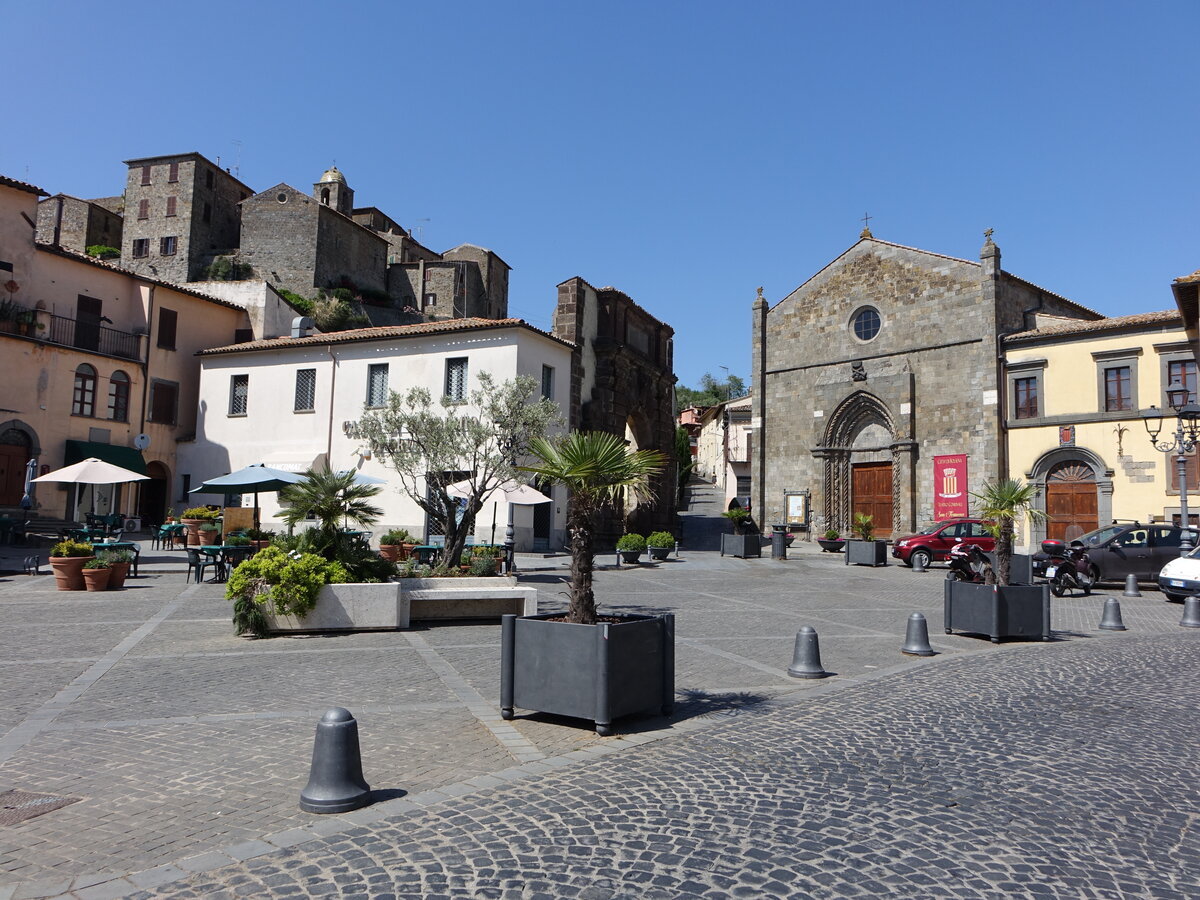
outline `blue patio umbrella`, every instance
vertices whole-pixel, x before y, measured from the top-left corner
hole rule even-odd
[[[208,479],[189,493],[231,494],[254,493],[254,527],[258,529],[259,523],[258,492],[277,491],[287,486],[304,480],[303,475],[269,467],[262,464],[252,464],[228,474]]]

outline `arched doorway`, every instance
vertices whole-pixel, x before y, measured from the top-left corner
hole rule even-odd
[[[898,441],[890,412],[882,400],[864,391],[858,391],[842,402],[830,417],[822,445],[813,452],[826,463],[823,496],[826,526],[848,533],[857,513],[871,515],[876,537],[890,537],[896,527],[905,527],[905,517],[898,507],[899,487],[912,465],[902,450],[906,442]]]
[[[1079,461],[1066,461],[1057,464],[1048,472],[1046,482],[1046,512],[1050,518],[1047,524],[1047,538],[1069,541],[1098,528],[1096,477],[1092,467]]]
[[[139,496],[138,507],[138,514],[145,524],[160,525],[165,519],[169,497],[170,475],[169,471],[162,463],[152,461],[147,463],[146,473],[150,479],[138,483]]]
[[[23,496],[27,462],[34,456],[33,443],[29,435],[19,428],[5,427],[0,432],[0,506],[18,506]]]
[[[1050,516],[1046,521],[1033,520],[1031,524],[1031,544],[1036,545],[1046,538],[1068,540],[1112,521],[1113,470],[1108,468],[1100,456],[1084,447],[1058,447],[1043,454],[1026,474],[1026,479],[1040,490],[1032,507]]]

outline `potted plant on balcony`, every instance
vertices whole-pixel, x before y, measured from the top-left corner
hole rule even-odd
[[[659,531],[650,534],[646,541],[651,559],[655,561],[662,561],[667,559],[675,544],[674,538],[669,532]]]
[[[593,590],[595,516],[601,508],[621,501],[627,492],[639,497],[650,496],[650,478],[664,468],[666,458],[656,451],[630,450],[622,439],[609,433],[573,433],[555,442],[535,437],[529,444],[537,463],[524,468],[551,483],[563,483],[569,490],[567,530],[571,553],[569,608],[566,614],[527,616],[504,615],[502,619],[501,710],[504,719],[513,719],[515,707],[592,720],[599,735],[611,735],[614,718],[648,710],[669,714],[674,703],[674,615],[598,615]]]
[[[720,515],[730,520],[733,530],[733,534],[722,534],[721,555],[729,555],[740,558],[761,557],[761,540],[758,533],[750,528],[750,511],[736,505]]]
[[[985,484],[980,492],[971,494],[979,503],[978,515],[992,523],[987,526],[996,539],[995,547],[996,565],[986,584],[946,580],[944,587],[944,627],[947,635],[954,630],[987,635],[995,644],[1005,637],[1039,638],[1044,641],[1050,641],[1050,590],[1048,584],[1014,584],[1010,582],[1015,521],[1026,516],[1037,521],[1047,518],[1045,513],[1030,506],[1038,494],[1036,486],[1015,479],[1001,479]]]
[[[78,591],[86,589],[82,573],[83,568],[95,555],[92,544],[65,540],[54,545],[50,552],[49,562],[55,575],[57,589],[61,591]]]
[[[617,550],[626,564],[637,564],[647,545],[646,540],[642,535],[635,533],[626,533],[619,538],[616,544]]]
[[[111,572],[108,562],[94,556],[81,571],[86,590],[90,592],[107,590]]]
[[[829,528],[824,533],[823,537],[817,539],[819,546],[826,552],[842,552],[845,544],[845,540],[841,538],[840,532],[835,528]]]
[[[859,512],[854,514],[854,518],[851,528],[857,539],[846,541],[845,564],[852,565],[887,566],[887,541],[874,539],[874,531],[873,516]]]
[[[133,554],[130,550],[118,549],[102,551],[99,555],[99,560],[107,564],[110,572],[107,586],[108,590],[122,590],[133,560]]]
[[[380,553],[383,558],[393,562],[408,558],[415,544],[412,535],[405,529],[397,529],[393,528],[382,535],[380,539]]]

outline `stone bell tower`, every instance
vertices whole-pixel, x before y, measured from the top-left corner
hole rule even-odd
[[[314,186],[314,197],[321,203],[334,209],[347,217],[351,216],[353,208],[354,192],[349,187],[344,176],[336,166],[331,166]]]

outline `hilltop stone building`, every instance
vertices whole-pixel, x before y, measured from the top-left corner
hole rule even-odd
[[[335,165],[324,172],[308,194],[283,182],[258,193],[197,152],[129,160],[124,197],[87,200],[59,196],[42,201],[38,218],[38,240],[82,252],[97,243],[121,248],[121,265],[130,271],[178,283],[205,283],[205,290],[236,299],[253,292],[222,286],[222,282],[258,281],[277,291],[286,290],[305,298],[344,287],[364,301],[358,311],[378,326],[466,317],[507,318],[509,266],[491,250],[466,243],[440,254],[424,246],[392,218],[375,206],[355,207],[355,192]],[[225,271],[213,275],[214,262]]]
[[[581,431],[600,431],[622,436],[633,449],[654,449],[666,454],[669,468],[652,482],[653,497],[640,503],[628,498],[621,509],[605,511],[597,530],[598,546],[610,546],[625,531],[646,535],[657,530],[674,531],[676,468],[674,453],[675,432],[673,354],[673,329],[636,304],[628,295],[612,287],[595,288],[577,276],[558,285],[558,298],[552,334],[577,346],[571,373],[571,409],[569,418]]]
[[[958,471],[960,493],[1008,471],[1002,436],[1005,409],[1001,338],[1005,335],[1071,319],[1096,320],[1100,314],[1002,270],[1000,250],[988,231],[978,263],[878,240],[865,228],[858,242],[772,307],[760,294],[753,306],[753,484],[755,516],[763,523],[783,521],[785,497],[788,492],[809,492],[814,528],[848,531],[856,512],[871,515],[879,538],[909,532],[934,517],[934,457],[965,456],[966,472]]]

